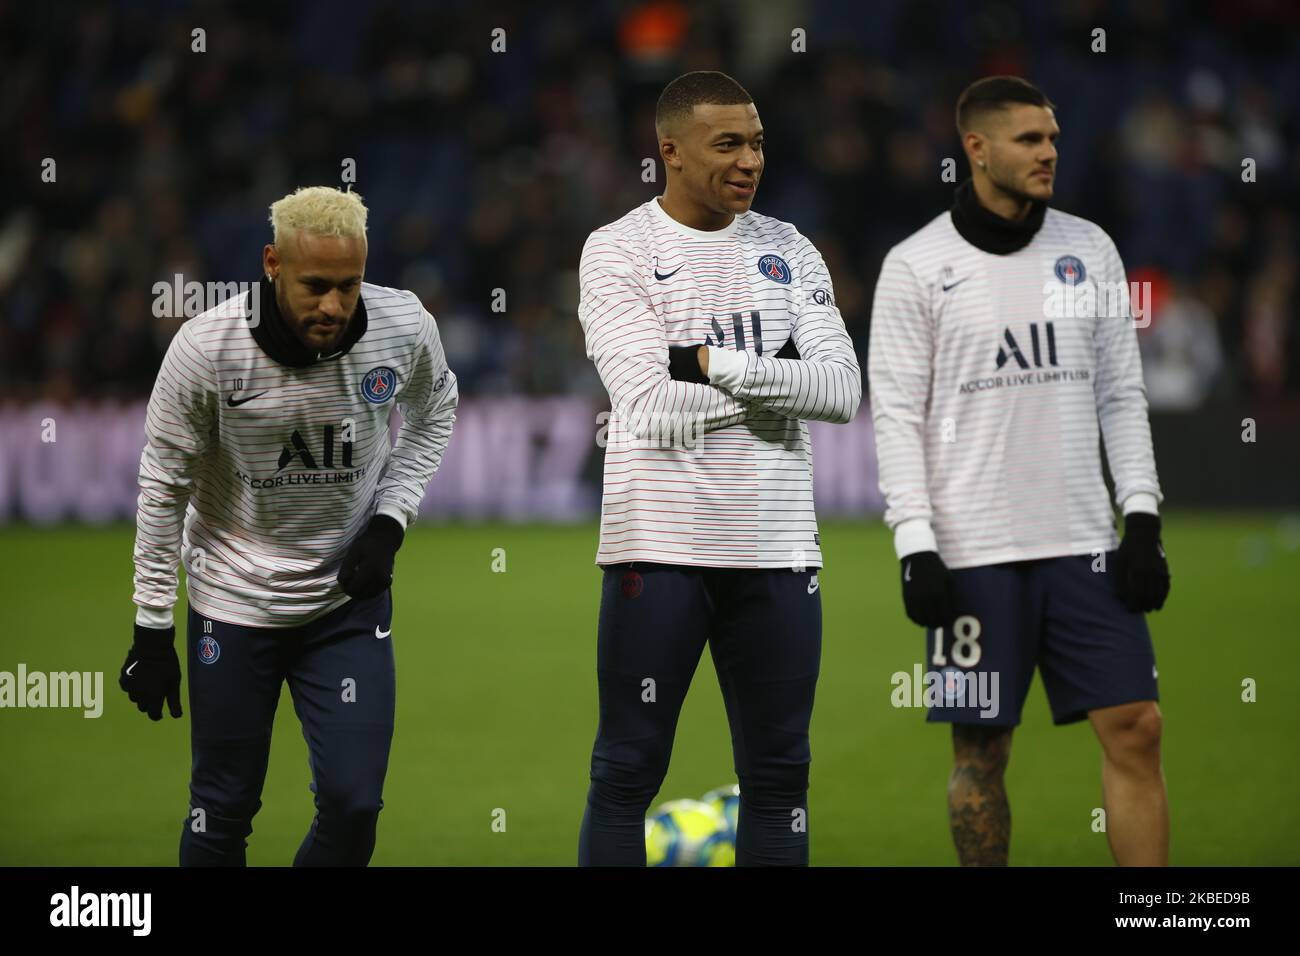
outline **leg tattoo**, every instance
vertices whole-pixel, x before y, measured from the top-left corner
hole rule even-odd
[[[950,825],[961,866],[1005,866],[1008,860],[1010,829],[1010,810],[1004,783],[1004,772],[1008,762],[1013,728],[953,724],[955,765],[949,782],[948,799]]]

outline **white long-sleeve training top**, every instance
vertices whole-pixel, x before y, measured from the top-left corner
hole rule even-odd
[[[610,396],[598,564],[636,561],[733,568],[821,567],[822,557],[813,501],[811,444],[805,420],[849,422],[857,410],[862,392],[860,367],[835,301],[829,273],[817,249],[791,225],[750,211],[718,231],[699,231],[673,220],[654,199],[590,234],[581,257],[579,314],[588,351]],[[709,345],[709,384],[673,381],[669,374],[668,346]],[[773,358],[792,337],[801,359]]]
[[[411,292],[362,283],[367,330],[346,352],[299,368],[278,363],[261,348],[250,330],[247,293],[183,323],[169,346],[148,405],[145,447],[140,460],[134,591],[138,624],[170,627],[178,582],[177,565],[184,552],[190,602],[199,613],[223,622],[256,627],[288,627],[306,623],[348,600],[335,581],[344,551],[376,512],[391,516],[405,527],[412,521],[450,438],[458,396],[456,377],[448,368],[434,319]],[[389,415],[396,404],[403,419],[395,445],[390,444]]]
[[[1102,475],[1098,437],[1103,436],[1117,500],[1125,511],[1156,512],[1160,498],[1139,355],[1124,266],[1109,235],[1090,221],[1049,208],[1039,230],[1026,247],[1007,255],[989,254],[964,240],[946,211],[887,253],[875,294],[869,347],[868,376],[882,490],[898,556],[935,549],[951,568],[1088,553],[1117,546],[1114,517]]]

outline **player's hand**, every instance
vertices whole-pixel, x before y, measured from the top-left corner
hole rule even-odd
[[[690,382],[700,384],[709,384],[709,380],[700,367],[698,345],[691,346],[669,347],[669,368],[671,380]]]
[[[1161,522],[1160,516],[1134,511],[1125,517],[1125,533],[1113,562],[1117,593],[1129,611],[1145,613],[1162,608],[1170,589],[1171,579],[1166,557],[1160,538]]]
[[[354,598],[365,599],[380,595],[391,586],[395,555],[404,538],[404,530],[396,520],[386,515],[379,514],[372,517],[367,527],[350,546],[344,556],[338,575],[338,582],[345,593]]]
[[[164,699],[173,718],[182,717],[179,689],[181,677],[179,662],[174,646],[175,628],[155,629],[136,624],[134,628],[134,641],[120,673],[119,684],[139,710],[155,721],[161,720]]]
[[[677,381],[685,381],[700,384],[709,384],[709,379],[700,367],[699,346],[685,346],[683,347],[669,347],[669,361],[670,379]],[[792,336],[776,354],[774,358],[799,360],[801,357]]]
[[[955,594],[951,575],[938,553],[931,550],[909,554],[900,561],[901,569],[903,597],[907,616],[916,624],[928,627],[945,627],[951,624],[956,615]]]

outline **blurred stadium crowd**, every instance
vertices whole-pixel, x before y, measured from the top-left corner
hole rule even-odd
[[[663,189],[642,179],[643,159],[657,156],[652,109],[662,83],[688,69],[725,69],[752,92],[767,130],[768,166],[754,209],[792,221],[823,250],[850,333],[865,352],[873,286],[886,249],[948,207],[954,185],[939,178],[945,157],[967,176],[952,118],[956,94],[979,75],[1014,72],[1035,81],[1055,101],[1062,131],[1056,207],[1098,221],[1116,240],[1133,280],[1151,280],[1156,311],[1142,341],[1153,408],[1187,411],[1226,397],[1294,403],[1300,395],[1297,265],[1300,247],[1300,5],[1279,0],[1102,3],[768,2],[407,3],[92,3],[36,5],[0,0],[0,400],[146,397],[177,320],[153,317],[153,284],[172,280],[249,281],[258,278],[269,203],[299,185],[340,183],[344,159],[356,160],[356,186],[371,209],[368,280],[416,291],[437,318],[464,395],[601,393],[576,317],[576,266],[585,235]],[[809,53],[791,53],[793,28],[805,29]],[[192,52],[194,28],[205,30],[206,52]],[[506,290],[505,311],[492,311],[493,289]],[[44,159],[55,159],[55,182],[41,180]],[[504,29],[505,53],[490,49],[495,28]],[[1254,160],[1255,182],[1242,182],[1243,159]],[[1101,26],[1107,52],[1092,52]]]

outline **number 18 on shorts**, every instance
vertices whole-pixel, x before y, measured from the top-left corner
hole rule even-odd
[[[1113,579],[1087,556],[1072,556],[953,570],[958,613],[951,627],[926,630],[924,697],[928,721],[1017,726],[1036,669],[1041,676],[1055,724],[1065,724],[1084,719],[1091,710],[1144,700],[1158,700],[1154,651],[1144,615],[1128,611],[1116,596]]]

